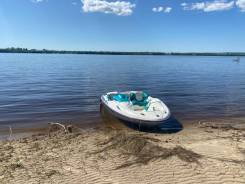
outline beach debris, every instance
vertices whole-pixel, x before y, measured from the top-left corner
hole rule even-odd
[[[5,162],[3,163],[1,163],[0,172],[0,176],[2,176],[2,178],[7,177],[13,177],[13,172],[17,170],[18,169],[25,169],[25,168],[21,161],[19,160],[13,162],[9,162],[9,160],[5,160]]]
[[[103,148],[97,151],[93,152],[93,154],[97,154],[107,152],[111,150],[117,150],[127,161],[123,164],[115,168],[118,169],[126,167],[136,164],[141,164],[145,165],[152,161],[159,159],[166,159],[171,157],[176,156],[183,161],[190,162],[199,163],[198,159],[199,160],[202,156],[190,150],[188,150],[178,145],[172,148],[168,148],[162,147],[155,143],[160,142],[160,140],[142,135],[143,134],[134,134],[128,133],[124,131],[120,131],[113,135],[107,140],[97,145],[103,146]],[[133,157],[133,160],[129,159]]]
[[[47,170],[49,171],[45,172],[45,175],[49,178],[56,174],[60,174],[60,172],[56,170],[52,169],[53,170]]]
[[[13,127],[9,126],[9,139],[12,139],[12,135],[13,133],[12,128]]]
[[[20,169],[24,168],[23,164],[19,161],[15,163],[11,163],[9,166],[10,169],[13,170]]]
[[[49,128],[48,133],[49,137],[51,136],[51,132],[56,132],[60,130],[61,129],[63,130],[65,134],[70,133],[74,132],[73,131],[73,126],[69,124],[70,125],[66,125],[56,122],[58,123],[52,122],[50,123],[49,124]]]
[[[245,124],[243,123],[237,124],[239,123],[226,123],[210,122],[203,122],[199,121],[198,123],[198,127],[201,128],[210,128],[215,129],[230,130],[245,130]]]
[[[204,128],[204,131],[209,133],[213,133],[215,129],[227,132],[227,131],[231,131],[229,138],[236,142],[240,142],[244,140],[245,136],[245,124],[243,123],[231,123],[233,122],[227,123],[209,122],[199,122],[198,127],[200,128]],[[222,136],[223,135],[219,135],[218,137]]]

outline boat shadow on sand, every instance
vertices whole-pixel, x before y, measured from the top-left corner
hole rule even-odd
[[[116,129],[121,129],[125,128],[125,126],[132,129],[144,132],[155,133],[176,133],[182,130],[183,130],[183,125],[173,116],[172,116],[167,120],[154,126],[148,126],[134,123],[125,121],[126,120],[121,120],[117,118],[110,114],[106,108],[102,107],[100,110],[101,115],[103,122],[107,126],[112,127]]]

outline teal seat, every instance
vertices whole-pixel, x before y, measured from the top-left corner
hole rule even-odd
[[[120,102],[128,102],[129,100],[129,99],[128,95],[124,94],[117,94],[112,96],[113,100]]]

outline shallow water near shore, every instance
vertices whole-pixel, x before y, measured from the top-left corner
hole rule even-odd
[[[144,90],[152,96],[162,99],[169,107],[173,115],[180,121],[184,123],[213,119],[226,120],[243,119],[245,110],[245,58],[241,58],[240,63],[234,63],[232,57],[170,56],[129,56],[83,55],[41,54],[0,54],[0,129],[8,129],[9,125],[15,127],[41,127],[52,121],[68,122],[87,125],[102,122],[99,111],[99,100],[101,95],[109,91]]]

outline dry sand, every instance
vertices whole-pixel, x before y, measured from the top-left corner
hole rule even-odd
[[[212,184],[245,183],[245,130],[239,129],[232,127],[218,127],[211,124],[204,123],[197,127],[187,128],[180,132],[173,134],[162,134],[142,133],[134,131],[125,130],[101,129],[93,129],[65,134],[60,131],[53,132],[50,136],[46,135],[38,135],[17,140],[5,141],[0,141],[0,183],[86,183],[121,184],[134,183],[138,183],[142,184],[146,183],[169,184],[175,183],[188,184]]]

